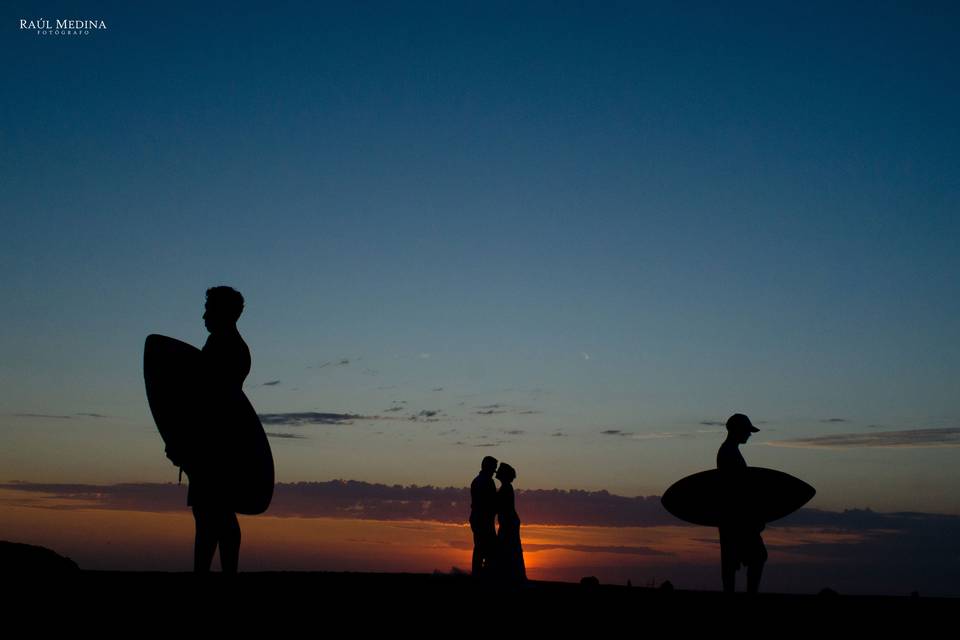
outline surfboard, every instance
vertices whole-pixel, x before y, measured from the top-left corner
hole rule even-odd
[[[271,502],[274,486],[274,462],[267,437],[256,411],[244,393],[240,390],[226,398],[212,394],[204,377],[202,352],[194,346],[166,336],[152,334],[145,340],[143,368],[147,399],[155,422],[168,451],[178,452],[184,459],[183,467],[189,477],[214,468],[218,483],[233,510],[240,514],[254,515],[265,512]]]
[[[759,467],[747,467],[742,470],[731,471],[707,470],[685,477],[670,486],[660,499],[668,512],[680,519],[693,524],[715,527],[732,522],[748,522],[769,523],[789,515],[807,503],[817,493],[813,487],[800,479],[780,471]]]

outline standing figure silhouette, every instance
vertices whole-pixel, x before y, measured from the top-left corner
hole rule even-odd
[[[487,455],[481,462],[481,470],[471,484],[471,506],[470,523],[474,541],[474,547],[472,561],[472,576],[479,577],[489,572],[497,544],[497,535],[495,521],[497,510],[496,502],[497,496],[496,484],[493,479],[498,463],[497,459]]]
[[[738,447],[746,443],[751,434],[759,431],[744,414],[737,413],[730,416],[726,423],[728,434],[717,455],[717,468],[723,473],[726,490],[731,493],[727,497],[727,514],[719,529],[721,549],[721,568],[723,592],[734,593],[736,574],[742,564],[747,567],[747,589],[749,593],[757,593],[764,565],[767,559],[767,552],[760,534],[765,525],[744,515],[742,507],[742,498],[738,493],[744,488],[742,472],[748,467]]]
[[[206,408],[201,413],[204,422],[199,426],[198,449],[184,465],[189,478],[188,505],[192,507],[196,527],[194,557],[194,571],[200,573],[209,572],[214,554],[219,546],[221,566],[223,573],[237,573],[241,532],[232,501],[226,473],[236,441],[231,416],[237,394],[242,394],[242,385],[251,368],[250,350],[239,333],[236,324],[244,308],[244,299],[238,291],[224,285],[207,289],[204,319],[205,325],[210,334],[202,350],[202,364],[207,385]]]
[[[526,579],[526,574],[520,535],[520,520],[515,507],[515,497],[512,483],[517,475],[513,467],[505,463],[501,463],[496,473],[496,478],[501,481],[501,486],[497,494],[497,517],[499,524],[497,535],[497,553],[495,567],[498,578],[506,584],[512,584],[523,583]]]

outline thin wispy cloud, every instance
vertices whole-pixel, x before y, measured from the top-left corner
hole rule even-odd
[[[819,421],[825,424],[840,423],[844,423],[851,422],[847,419],[843,418],[829,418]]]
[[[12,415],[17,417],[34,418],[42,418],[65,419],[72,419],[74,416],[64,415],[49,414],[27,413],[15,413]]]
[[[766,445],[784,447],[837,449],[852,448],[917,448],[960,447],[960,428],[939,428],[935,429],[923,429],[861,433],[839,434],[768,442]]]
[[[635,440],[649,440],[666,439],[676,437],[676,435],[669,433],[660,432],[656,433],[648,433],[630,434],[629,437]]]
[[[299,434],[288,433],[284,433],[266,432],[266,435],[271,438],[284,439],[306,439],[306,436]]]
[[[439,410],[427,410],[425,409],[409,416],[407,420],[418,422],[437,422],[446,417],[445,413]]]
[[[260,386],[276,386],[280,384],[282,382],[279,380],[273,380],[271,381],[265,382]]]
[[[260,421],[266,425],[282,425],[295,426],[318,425],[351,425],[356,420],[368,420],[383,419],[378,416],[369,416],[357,414],[343,413],[307,412],[293,412],[290,413],[259,414]]]
[[[328,367],[335,366],[348,366],[352,361],[348,358],[341,358],[341,359],[326,361],[316,366],[308,366],[307,369],[322,369]]]
[[[532,415],[542,413],[536,410],[513,406],[501,403],[494,403],[486,405],[479,405],[473,413],[476,415],[486,416],[506,414],[519,415]]]
[[[585,553],[607,553],[633,555],[656,556],[670,556],[675,555],[670,552],[657,550],[650,547],[642,546],[612,546],[590,545],[566,544],[530,544],[524,543],[523,547],[524,553],[533,553],[542,551],[559,550],[566,550]]]

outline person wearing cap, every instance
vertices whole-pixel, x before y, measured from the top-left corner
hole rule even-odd
[[[727,519],[719,528],[721,551],[721,572],[724,592],[731,593],[735,591],[735,583],[736,573],[742,565],[747,567],[747,589],[749,593],[757,593],[764,565],[767,559],[767,552],[760,534],[764,527],[764,523],[754,521],[743,515],[737,507],[738,473],[747,469],[747,464],[739,449],[739,445],[746,443],[751,434],[759,431],[745,414],[735,413],[726,421],[727,437],[720,447],[717,456],[717,468],[729,479],[730,491],[735,493],[729,496],[732,508],[728,509]]]
[[[472,576],[480,577],[489,571],[497,549],[497,534],[495,524],[497,509],[497,489],[493,478],[498,466],[498,460],[491,456],[485,456],[481,463],[481,470],[471,484],[471,504],[470,523],[474,541],[474,547],[472,559]]]

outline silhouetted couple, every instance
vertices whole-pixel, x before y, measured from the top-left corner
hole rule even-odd
[[[520,537],[520,520],[515,508],[515,497],[512,483],[516,477],[516,471],[507,463],[499,463],[494,457],[488,456],[482,459],[480,472],[471,484],[471,509],[470,522],[474,540],[472,570],[473,576],[489,578],[505,583],[521,583],[527,580]],[[494,482],[494,477],[502,483],[498,492]],[[495,519],[499,524],[499,531],[495,527]]]

